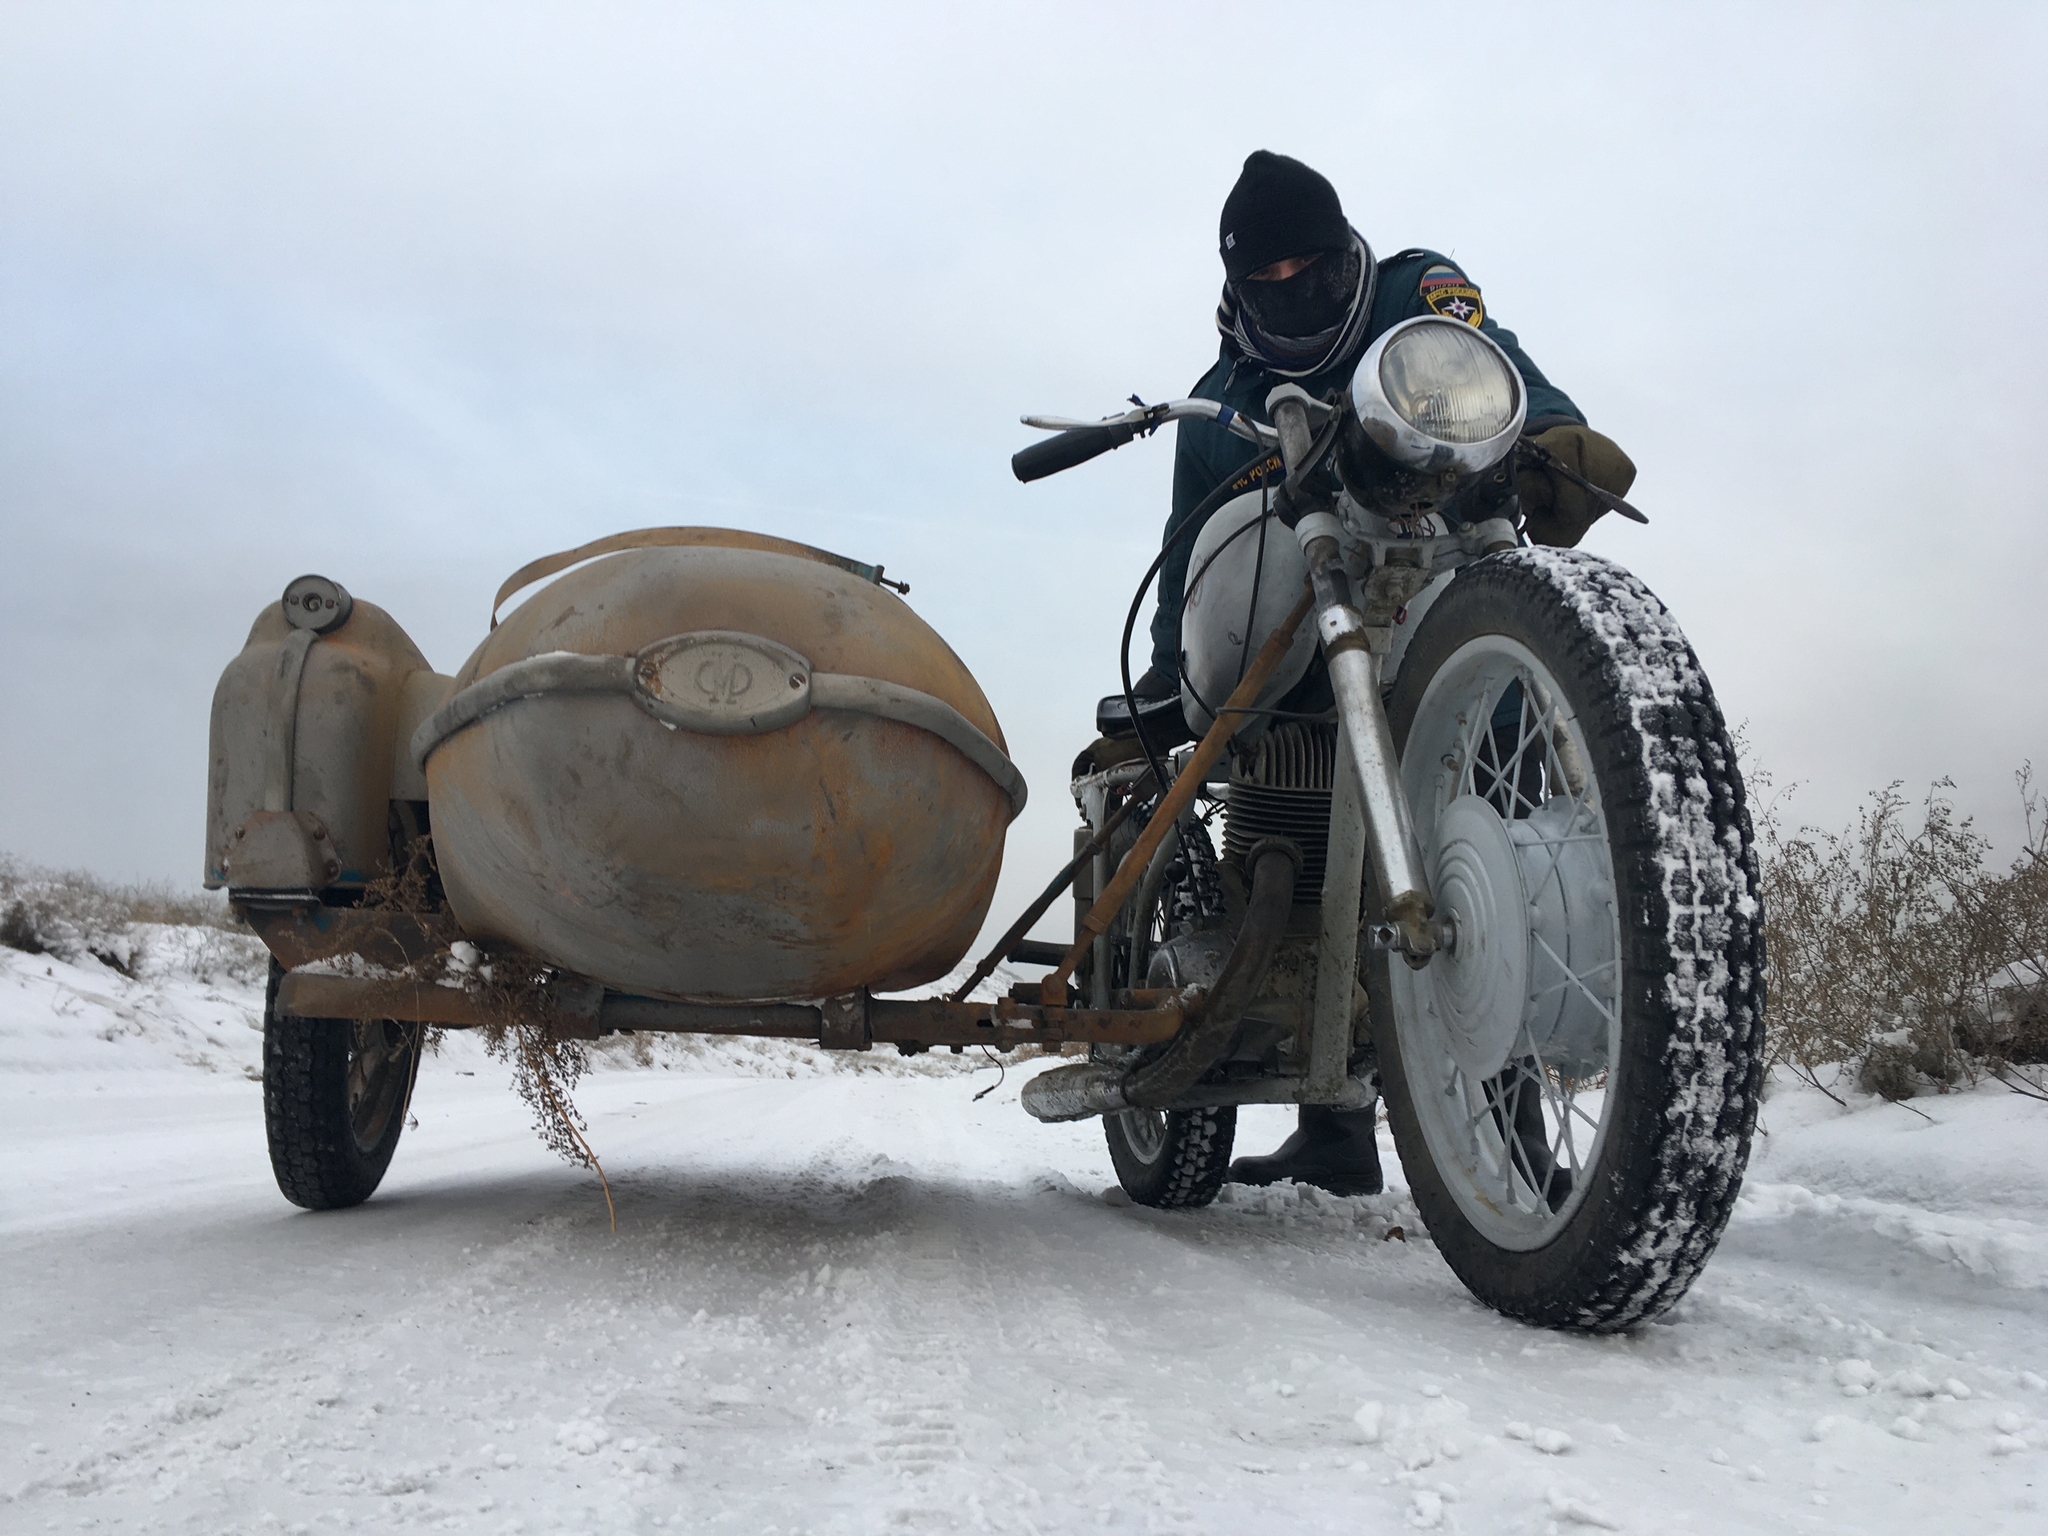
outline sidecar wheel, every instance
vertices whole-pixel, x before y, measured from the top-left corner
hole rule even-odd
[[[1754,1124],[1764,1058],[1762,917],[1756,857],[1734,748],[1698,660],[1660,602],[1628,572],[1579,551],[1521,549],[1463,569],[1417,626],[1388,708],[1436,906],[1455,925],[1455,946],[1418,970],[1382,951],[1366,966],[1375,1037],[1397,1148],[1420,1212],[1449,1265],[1479,1298],[1508,1315],[1546,1326],[1612,1331],[1660,1314],[1683,1295],[1715,1247],[1735,1202]]]
[[[1104,1117],[1106,1142],[1122,1188],[1135,1203],[1163,1209],[1200,1208],[1213,1202],[1226,1179],[1232,1156],[1236,1118],[1235,1107],[1167,1111],[1134,1110]]]
[[[281,970],[273,960],[264,1021],[263,1083],[266,1130],[273,1171],[281,1192],[291,1203],[313,1210],[343,1209],[365,1202],[381,1182],[400,1138],[411,1088],[417,1072],[419,1028],[391,1022],[301,1018],[279,1015],[275,1006]]]

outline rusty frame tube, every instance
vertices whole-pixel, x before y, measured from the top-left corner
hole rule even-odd
[[[1257,995],[1284,932],[1291,908],[1295,879],[1304,861],[1301,849],[1289,840],[1268,838],[1253,846],[1248,855],[1252,883],[1243,923],[1207,999],[1204,1011],[1179,1032],[1162,1055],[1131,1070],[1121,1084],[1126,1102],[1135,1107],[1164,1107],[1189,1090],[1227,1051],[1247,1008]]]
[[[1021,1105],[1034,1119],[1061,1122],[1141,1108],[1177,1108],[1229,1048],[1246,1009],[1257,994],[1285,929],[1303,853],[1291,840],[1265,838],[1250,851],[1253,883],[1245,918],[1219,976],[1202,1005],[1157,1057],[1134,1068],[1123,1063],[1092,1061],[1070,1064],[1035,1076],[1022,1088]]]
[[[452,915],[305,904],[273,905],[242,901],[235,908],[286,970],[356,954],[368,965],[396,971],[428,961],[463,936]]]
[[[473,1027],[491,1022],[477,997],[460,987],[400,978],[361,977],[291,971],[280,979],[275,1008],[280,1015],[313,1018],[390,1019],[452,1027]]]
[[[1081,867],[1107,847],[1109,839],[1139,802],[1134,791],[1031,904],[991,950],[982,959],[964,983],[950,995],[950,1001],[963,1002],[974,988],[987,978],[1004,959],[1012,958],[1027,933],[1072,883]]]
[[[562,977],[547,1025],[552,1034],[585,1039],[622,1031],[758,1036],[803,1040],[837,1049],[865,1049],[876,1043],[929,1047],[981,1045],[1004,1051],[1023,1044],[1105,1043],[1143,1045],[1171,1040],[1202,1007],[1202,991],[1142,990],[1121,994],[1125,1007],[1102,1009],[1050,1007],[1006,1001],[962,1004],[945,999],[871,999],[860,993],[818,1003],[705,1004],[603,992],[592,981]],[[392,1019],[454,1027],[476,1027],[495,1022],[484,1001],[463,988],[401,977],[352,976],[292,970],[280,982],[277,1011],[299,1017]]]
[[[1286,655],[1295,634],[1314,606],[1314,592],[1305,585],[1301,598],[1263,644],[1251,664],[1139,836],[1080,924],[1082,930],[1061,962],[1042,982],[1041,1000],[1050,1007],[1066,1003],[1066,982],[1097,937],[1106,933],[1166,835],[1192,803],[1210,769],[1240,727],[1268,679]]]

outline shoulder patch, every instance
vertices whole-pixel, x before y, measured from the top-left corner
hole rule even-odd
[[[1485,317],[1481,291],[1458,268],[1438,262],[1422,272],[1418,286],[1420,296],[1433,314],[1479,326]]]

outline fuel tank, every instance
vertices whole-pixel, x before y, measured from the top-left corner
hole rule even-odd
[[[871,568],[795,543],[724,529],[665,529],[615,537],[528,570],[599,556],[546,584],[496,628],[456,675],[447,700],[411,737],[411,754],[424,770],[440,872],[456,918],[471,937],[506,940],[616,989],[702,1001],[761,1001],[900,989],[942,976],[966,953],[993,896],[1007,828],[1025,794],[988,701],[961,660]]]

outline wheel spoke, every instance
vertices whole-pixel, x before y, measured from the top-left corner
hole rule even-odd
[[[1505,790],[1507,802],[1506,819],[1523,820],[1523,814],[1517,807],[1526,806],[1529,814],[1540,808],[1540,801],[1531,797],[1523,785],[1523,769],[1528,747],[1536,737],[1529,724],[1531,697],[1529,689],[1518,676],[1520,712],[1517,723],[1514,749],[1497,782],[1497,786]],[[1535,765],[1540,778],[1542,765],[1540,758]]]
[[[1397,1002],[1409,995],[1419,1039],[1431,1041],[1429,1065],[1411,1078],[1442,1171],[1473,1218],[1517,1247],[1543,1244],[1584,1197],[1609,1116],[1590,1091],[1600,1072],[1571,1076],[1544,1061],[1546,1050],[1573,1061],[1603,1050],[1611,1059],[1620,1018],[1618,945],[1609,838],[1599,784],[1588,771],[1593,759],[1557,682],[1516,644],[1504,642],[1471,665],[1464,684],[1436,693],[1411,725],[1408,743],[1452,771],[1434,778],[1435,791],[1415,806],[1420,817],[1441,817],[1452,802],[1469,795],[1491,805],[1513,838],[1522,890],[1541,907],[1530,927],[1530,973],[1518,994],[1498,1005],[1524,1013],[1518,1021],[1464,1018],[1455,980],[1428,970],[1397,986]],[[1513,1039],[1490,1076],[1470,1077],[1457,1061],[1486,1031],[1497,1027]],[[1531,1027],[1543,1009],[1573,1030],[1538,1049]],[[1419,828],[1426,849],[1436,849],[1435,821]],[[1589,1013],[1572,1000],[1582,995],[1594,1006]],[[1509,895],[1508,921],[1519,908]]]
[[[1574,985],[1612,1027],[1619,1023],[1613,1009],[1587,986],[1581,978],[1555,951],[1540,933],[1531,933],[1534,943],[1552,960],[1564,977],[1564,984]],[[1589,970],[1612,969],[1616,962],[1606,962]]]
[[[1581,1166],[1572,1132],[1572,1121],[1571,1110],[1576,1107],[1574,1102],[1567,1101],[1567,1111],[1559,1116],[1558,1144],[1563,1146],[1570,1157],[1573,1169],[1578,1170]],[[1553,1157],[1557,1150],[1553,1145]]]

